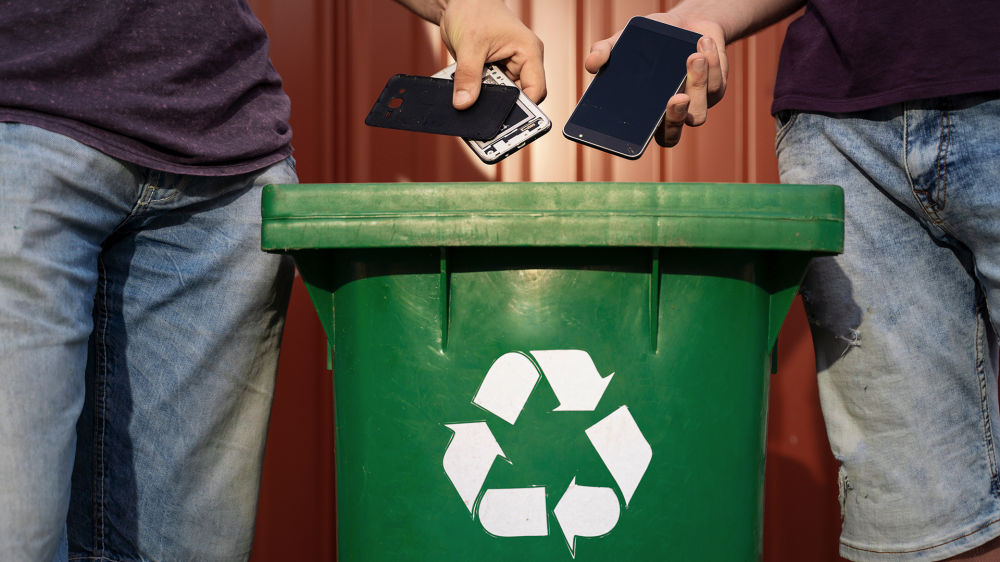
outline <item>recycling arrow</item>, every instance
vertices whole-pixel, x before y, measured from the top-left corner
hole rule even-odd
[[[535,358],[561,404],[553,411],[594,411],[615,373],[602,378],[588,352],[580,350],[548,350],[546,351],[531,351],[531,355]]]
[[[485,422],[446,424],[455,434],[446,451],[443,461],[444,469],[471,514],[475,502],[496,456],[506,457],[489,428]]]
[[[651,448],[639,429],[627,406],[623,406],[599,422],[586,430],[585,432],[611,473],[622,492],[627,507],[651,460],[652,454]]]
[[[505,354],[495,361],[489,370],[473,401],[477,405],[494,414],[513,425],[522,410],[529,396],[540,377],[530,359],[519,353],[512,352]]]
[[[479,517],[484,528],[493,535],[503,537],[530,536],[546,536],[548,532],[546,509],[546,496],[544,487],[534,487],[530,488],[502,489],[488,489],[479,504]]]
[[[444,469],[473,518],[477,512],[483,529],[495,537],[545,536],[549,535],[546,490],[543,486],[487,489],[476,507],[476,502],[497,455],[509,462],[485,421],[444,424],[455,433],[445,452],[443,461]],[[581,350],[544,350],[530,352],[530,356],[519,352],[505,353],[492,364],[473,399],[473,404],[514,425],[538,381],[544,375],[560,404],[554,411],[595,411],[615,373],[602,378],[589,354]],[[619,488],[627,508],[651,461],[652,451],[627,406],[622,406],[584,431]],[[620,519],[621,509],[618,497],[612,488],[577,485],[575,476],[552,512],[563,532],[574,559],[577,537],[599,537],[612,531]]]
[[[575,476],[568,488],[554,509],[554,513],[569,545],[571,554],[575,559],[576,537],[596,537],[609,533],[616,525],[620,516],[620,508],[618,499],[612,488],[581,486],[577,485]]]

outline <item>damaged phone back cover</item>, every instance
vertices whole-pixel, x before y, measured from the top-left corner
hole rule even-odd
[[[455,109],[452,104],[454,84],[449,80],[399,74],[390,79],[365,120],[366,125],[385,128],[463,137],[479,140],[488,140],[496,137],[521,92],[515,87],[482,83],[479,99],[469,108],[461,111]]]

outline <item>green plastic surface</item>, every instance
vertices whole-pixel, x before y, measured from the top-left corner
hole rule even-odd
[[[843,251],[843,193],[838,186],[820,186],[723,184],[587,183],[488,183],[432,184],[410,183],[402,184],[365,184],[268,186],[264,190],[262,243],[264,250],[436,246],[650,246],[759,249],[839,252]]]
[[[608,184],[583,184],[585,194],[570,194],[570,184],[271,186],[265,191],[264,248],[292,253],[330,337],[335,375],[339,561],[462,561],[641,560],[760,561],[768,376],[774,339],[810,259],[842,249],[842,197],[839,188],[807,186],[748,186]],[[626,506],[625,490],[585,432],[625,406],[653,454]],[[574,350],[587,352],[601,378],[614,374],[594,408],[559,412],[560,399],[532,350]],[[470,511],[444,465],[446,452],[460,444],[448,424],[485,423],[506,458],[494,458]],[[472,403],[494,361],[512,352],[524,354],[540,373],[514,424]],[[487,531],[482,516],[485,493],[544,486],[544,536],[500,537]],[[620,513],[610,531],[567,541],[556,508],[571,485],[612,490]],[[646,209],[608,203],[640,200],[639,194],[654,195]],[[599,503],[580,506],[580,514],[606,512]],[[711,201],[692,193],[698,188],[729,200]]]

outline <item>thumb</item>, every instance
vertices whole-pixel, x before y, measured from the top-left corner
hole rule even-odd
[[[483,68],[485,63],[486,53],[471,53],[467,51],[461,51],[456,54],[456,67],[454,77],[454,89],[453,104],[456,109],[463,110],[472,106],[478,98],[481,89]]]
[[[611,49],[614,43],[613,38],[599,41],[592,46],[591,51],[585,59],[585,69],[592,74],[596,74],[607,61],[609,57]]]

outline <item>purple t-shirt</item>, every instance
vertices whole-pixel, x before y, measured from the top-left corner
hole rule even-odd
[[[281,88],[281,79],[271,64],[266,33],[244,0],[0,0],[0,121],[27,123],[66,135],[117,158],[159,170],[200,175],[230,175],[252,171],[281,160],[291,154],[290,101]]]
[[[858,111],[904,101],[1000,89],[1000,0],[809,0],[804,15],[789,26],[781,52],[772,113],[787,109],[828,112]]]

